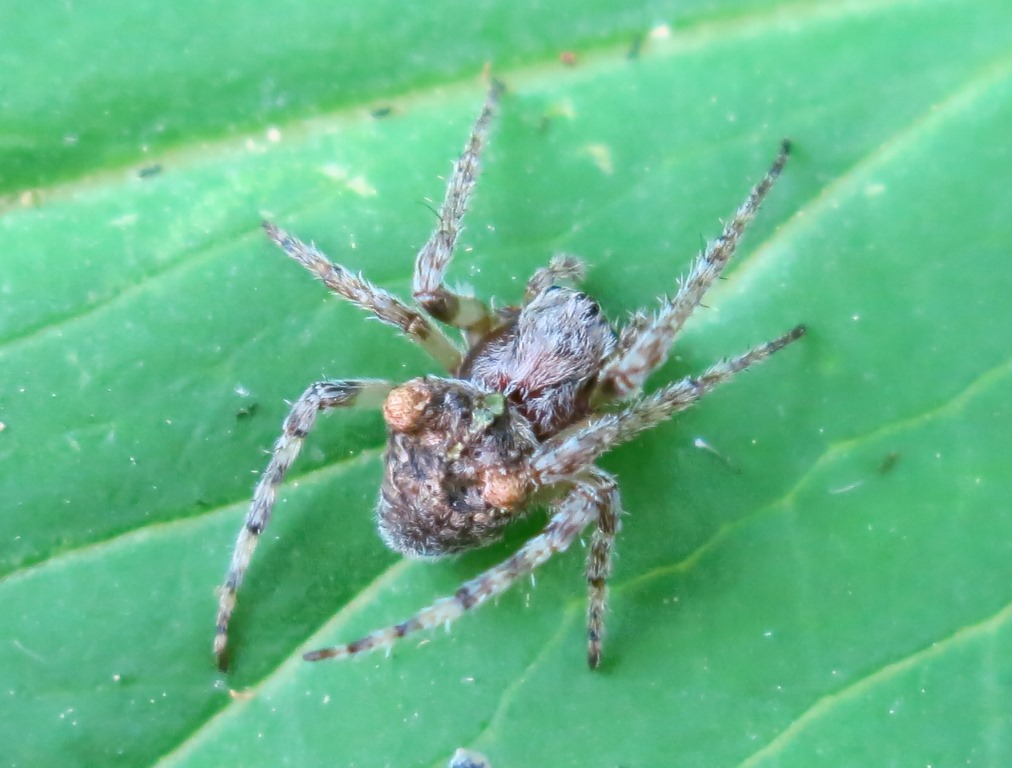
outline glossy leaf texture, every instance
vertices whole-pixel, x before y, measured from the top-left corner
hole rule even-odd
[[[1004,2],[639,2],[402,4],[183,2],[156,9],[92,0],[54,9],[20,7],[0,31],[0,191],[0,500],[0,765],[443,766],[458,746],[485,752],[495,766],[1012,765],[1012,361],[1010,357],[1012,210],[1012,16]],[[559,250],[579,254],[592,265],[586,286],[614,320],[675,290],[677,278],[790,136],[795,152],[727,274],[692,320],[651,388],[806,322],[806,338],[601,463],[620,479],[624,505],[602,670],[585,669],[583,551],[575,546],[501,598],[451,627],[352,662],[305,664],[300,653],[401,620],[515,550],[544,523],[537,511],[497,547],[434,563],[400,560],[381,546],[371,518],[382,465],[383,425],[377,413],[342,412],[323,419],[295,467],[239,597],[232,672],[220,676],[210,658],[216,596],[253,484],[288,407],[310,382],[327,377],[410,377],[438,371],[422,352],[327,292],[263,238],[259,221],[268,217],[389,290],[408,296],[414,254],[433,226],[432,208],[483,98],[486,62],[508,86],[451,279],[501,302],[517,301],[527,275]]]

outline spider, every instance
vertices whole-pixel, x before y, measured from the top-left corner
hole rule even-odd
[[[805,328],[800,325],[776,339],[643,396],[645,378],[665,361],[673,340],[735,251],[739,239],[786,163],[790,145],[784,141],[772,166],[712,243],[699,255],[675,294],[654,313],[637,312],[616,332],[595,300],[575,287],[586,273],[583,263],[572,256],[557,255],[528,279],[521,304],[497,309],[447,287],[444,280],[479,171],[479,162],[504,86],[494,82],[461,156],[454,165],[438,215],[438,226],[416,257],[412,306],[328,259],[319,250],[265,221],[266,235],[334,292],[400,331],[431,354],[450,376],[423,376],[401,384],[375,379],[327,380],[312,384],[292,406],[264,473],[260,476],[221,591],[213,649],[220,669],[227,668],[227,632],[239,588],[258,541],[270,519],[278,488],[322,410],[352,407],[380,408],[388,428],[383,476],[376,513],[379,534],[389,547],[405,556],[431,558],[485,546],[501,538],[506,527],[534,506],[547,506],[550,515],[543,531],[523,544],[515,554],[404,621],[347,643],[303,654],[306,661],[347,657],[392,644],[404,635],[450,623],[495,596],[569,546],[587,528],[593,525],[586,565],[588,591],[587,660],[596,669],[601,659],[608,581],[621,507],[616,479],[593,463],[605,452],[687,408],[718,385],[803,336]],[[450,341],[434,320],[462,331],[464,349]]]

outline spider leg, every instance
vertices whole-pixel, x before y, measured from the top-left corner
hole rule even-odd
[[[582,260],[569,254],[556,254],[551,259],[548,266],[535,271],[526,285],[523,302],[525,305],[529,303],[538,295],[551,286],[561,283],[574,285],[582,282],[586,273],[586,267]]]
[[[618,490],[614,479],[598,470],[599,477],[606,478],[609,484],[604,489],[607,494],[607,502],[599,507],[597,524],[592,537],[586,565],[586,577],[588,585],[587,636],[588,640],[587,655],[589,666],[593,669],[598,668],[600,664],[604,627],[604,617],[607,605],[607,580],[611,574],[613,549],[616,534],[620,527],[621,504]]]
[[[332,262],[312,244],[307,244],[269,222],[264,222],[263,227],[269,238],[323,282],[330,290],[377,317],[381,321],[395,327],[428,352],[449,371],[455,371],[460,365],[461,353],[432,322],[429,318],[397,297],[371,283],[360,275]]]
[[[413,281],[413,296],[423,309],[433,317],[448,324],[478,335],[488,331],[495,323],[493,315],[485,303],[473,297],[459,295],[446,287],[444,280],[461,228],[461,224],[480,169],[480,155],[488,140],[489,127],[504,87],[499,81],[493,81],[485,102],[462,154],[453,167],[443,202],[438,212],[439,224],[417,256]]]
[[[256,487],[251,505],[237,539],[231,563],[223,586],[220,591],[214,646],[214,651],[220,670],[227,667],[226,647],[228,626],[236,601],[236,595],[261,534],[269,522],[278,487],[300,451],[303,441],[313,426],[320,411],[341,407],[380,407],[394,385],[382,380],[321,381],[310,386],[293,406],[284,422],[282,434],[275,443],[271,458]]]
[[[550,485],[566,481],[611,448],[630,439],[640,432],[653,427],[690,406],[703,396],[738,373],[764,360],[774,353],[801,337],[805,332],[805,326],[797,326],[785,335],[756,347],[741,355],[715,364],[698,377],[687,377],[631,403],[622,411],[591,417],[542,443],[531,458],[530,464],[533,481],[538,485]]]
[[[574,479],[567,495],[553,505],[555,509],[542,533],[526,542],[514,555],[461,586],[453,596],[441,599],[401,623],[375,631],[352,642],[305,653],[303,658],[310,661],[334,658],[345,658],[367,651],[390,646],[397,640],[408,634],[449,624],[487,600],[504,592],[519,579],[537,568],[558,552],[566,550],[581,532],[602,515],[602,509],[612,503],[613,482],[597,470],[591,470]]]
[[[648,376],[666,361],[671,344],[710,286],[720,275],[733,255],[744,231],[783,169],[790,151],[790,143],[785,140],[781,145],[777,158],[725,227],[721,235],[696,259],[686,279],[681,281],[676,295],[662,307],[650,322],[635,330],[629,342],[603,369],[594,399],[598,401],[624,398],[639,392]]]

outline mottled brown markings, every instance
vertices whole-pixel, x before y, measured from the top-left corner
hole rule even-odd
[[[457,590],[455,597],[460,603],[464,610],[467,610],[474,606],[478,601],[476,595],[471,590],[471,589],[465,586]]]

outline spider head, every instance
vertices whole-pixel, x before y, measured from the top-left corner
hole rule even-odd
[[[503,528],[522,511],[530,492],[525,463],[537,443],[529,421],[515,411],[504,396],[467,381],[427,377],[413,380],[390,391],[382,409],[389,429],[384,476],[377,513],[380,534],[391,549],[409,555],[439,555],[475,548],[499,539]]]
[[[472,347],[460,370],[462,377],[502,392],[519,413],[531,422],[537,436],[541,439],[556,433],[587,415],[590,410],[589,393],[601,368],[615,348],[615,333],[595,300],[583,292],[551,284],[538,293],[507,323],[493,331]]]

